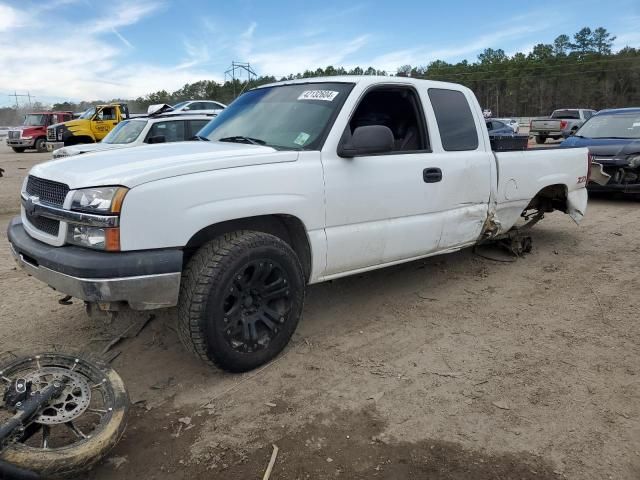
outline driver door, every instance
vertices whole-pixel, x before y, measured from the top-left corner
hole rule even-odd
[[[115,107],[108,106],[102,108],[95,114],[91,123],[91,130],[97,140],[102,140],[117,123]]]
[[[391,129],[394,136],[394,149],[388,153],[341,159],[334,148],[322,153],[326,190],[326,208],[327,264],[324,276],[332,276],[425,255],[437,249],[443,226],[443,217],[436,212],[440,204],[433,199],[443,194],[443,184],[434,176],[427,178],[425,171],[436,172],[440,170],[442,160],[431,152],[423,109],[417,92],[412,86],[394,85],[373,88],[365,93],[348,122],[341,142],[346,141],[360,125],[384,125]]]

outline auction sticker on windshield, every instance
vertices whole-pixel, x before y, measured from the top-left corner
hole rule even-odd
[[[324,90],[309,90],[302,92],[298,98],[298,100],[314,100],[329,101],[333,101],[339,93],[338,91]]]
[[[294,141],[295,144],[302,146],[306,143],[310,136],[309,134],[304,132],[300,132],[300,134],[298,135]]]

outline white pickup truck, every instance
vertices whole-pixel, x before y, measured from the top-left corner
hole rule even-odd
[[[181,339],[197,356],[229,371],[247,371],[273,358],[286,346],[301,316],[306,285],[460,249],[509,234],[517,223],[536,223],[546,211],[561,210],[579,223],[587,208],[588,149],[556,149],[492,153],[482,111],[472,92],[461,85],[406,78],[361,76],[295,80],[260,87],[245,93],[198,133],[199,141],[145,146],[48,162],[33,167],[22,189],[22,214],[10,222],[8,235],[15,258],[27,272],[57,290],[108,310],[127,308],[142,310],[176,306]]]

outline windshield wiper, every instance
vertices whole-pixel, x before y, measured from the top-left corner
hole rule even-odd
[[[202,136],[198,135],[195,135],[189,139],[191,140],[206,141],[210,141],[209,138]]]
[[[246,143],[256,145],[266,145],[266,142],[263,140],[255,138],[242,136],[232,136],[228,137],[221,138],[217,141],[225,142],[240,143]]]

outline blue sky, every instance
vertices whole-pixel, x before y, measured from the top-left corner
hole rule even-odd
[[[636,0],[537,1],[533,2],[457,0],[453,2],[353,0],[349,3],[327,0],[322,2],[235,0],[220,1],[124,0],[0,0],[0,106],[14,103],[7,93],[29,93],[44,102],[64,100],[130,98],[162,89],[173,91],[185,83],[203,79],[224,80],[224,72],[232,60],[251,62],[258,74],[281,76],[328,65],[374,67],[392,72],[402,64],[425,65],[436,58],[454,62],[463,59],[475,60],[478,53],[488,47],[504,49],[507,54],[530,50],[535,43],[550,42],[561,33],[573,34],[583,26],[603,26],[617,36],[616,49],[628,45],[640,48],[640,2]]]

